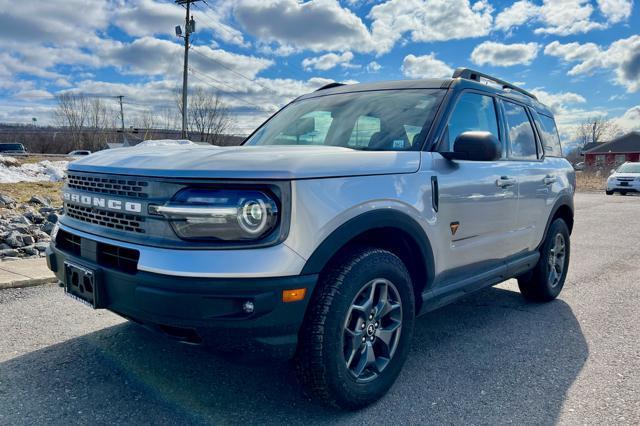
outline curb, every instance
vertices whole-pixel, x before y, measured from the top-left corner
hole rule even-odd
[[[55,277],[48,277],[46,278],[35,278],[33,279],[29,278],[17,280],[6,282],[0,282],[0,290],[14,288],[22,288],[31,287],[48,284],[55,283],[59,280]]]

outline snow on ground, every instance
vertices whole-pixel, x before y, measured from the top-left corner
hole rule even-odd
[[[43,181],[56,182],[62,180],[69,161],[52,161],[46,160],[35,163],[20,164],[18,160],[13,157],[5,156],[0,156],[0,183],[34,182]]]

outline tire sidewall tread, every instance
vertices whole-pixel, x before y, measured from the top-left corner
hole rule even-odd
[[[407,356],[413,331],[415,312],[415,302],[410,276],[403,262],[391,252],[376,248],[360,247],[341,255],[320,278],[318,287],[311,300],[299,337],[299,346],[296,361],[299,376],[304,386],[311,395],[332,406],[349,409],[357,409],[367,405],[383,396],[391,386],[397,377]],[[398,346],[390,363],[374,381],[364,384],[356,382],[343,364],[342,351],[342,338],[344,317],[353,300],[364,284],[375,278],[387,278],[395,285],[402,300],[403,310],[402,329]]]

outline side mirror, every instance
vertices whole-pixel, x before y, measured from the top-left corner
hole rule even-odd
[[[611,169],[610,171],[610,175],[612,175],[617,171],[615,169]]]
[[[449,160],[492,161],[498,160],[501,156],[501,147],[499,142],[495,136],[489,132],[481,131],[469,131],[459,134],[454,143],[453,152],[441,152],[440,154],[445,158]]]

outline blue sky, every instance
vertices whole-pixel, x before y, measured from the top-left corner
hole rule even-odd
[[[194,7],[197,30],[191,55],[190,87],[218,92],[235,113],[235,133],[247,133],[282,104],[329,81],[360,82],[379,80],[449,76],[456,66],[469,66],[520,84],[535,93],[555,111],[564,139],[570,140],[577,124],[591,116],[605,116],[613,120],[625,131],[640,129],[640,12],[631,0],[524,0],[513,2],[490,0],[398,0],[378,1],[356,0],[251,0],[225,1],[207,0]],[[175,25],[183,24],[184,10],[170,1],[140,0],[82,0],[22,1],[19,8],[8,0],[0,0],[0,122],[30,122],[33,116],[42,124],[55,122],[55,95],[67,91],[102,98],[109,108],[116,108],[114,96],[125,95],[126,125],[139,125],[149,115],[158,127],[175,120],[176,92],[181,83],[182,61],[181,41],[173,33]]]

